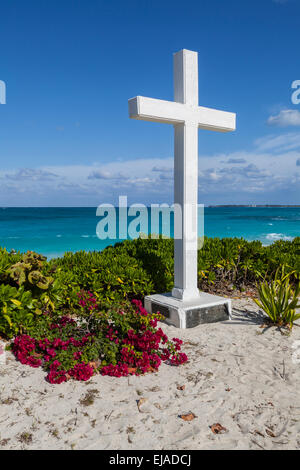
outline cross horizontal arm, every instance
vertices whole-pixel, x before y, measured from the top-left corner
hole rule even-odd
[[[197,109],[197,118],[198,128],[203,129],[214,131],[225,132],[234,131],[236,128],[236,114],[234,113],[223,111],[213,109],[199,106]]]
[[[198,106],[191,106],[181,103],[155,99],[139,96],[138,96],[129,100],[129,112],[130,118],[141,120],[172,124],[186,123],[190,123],[195,125],[202,129],[206,129],[223,132],[235,130],[235,121],[236,115],[233,113],[226,112]]]
[[[184,106],[180,103],[138,96],[129,100],[129,112],[130,118],[141,120],[151,121],[171,124],[182,123],[185,121],[185,111]]]

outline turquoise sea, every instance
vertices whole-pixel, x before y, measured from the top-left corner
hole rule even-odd
[[[96,227],[100,219],[96,214],[96,208],[0,208],[0,246],[20,251],[32,250],[42,253],[49,257],[61,256],[65,251],[92,250],[101,250],[106,246],[120,240],[99,240],[96,234]],[[253,207],[209,207],[204,209],[204,234],[209,237],[242,237],[248,240],[260,240],[265,246],[279,239],[290,240],[300,235],[300,208],[285,207],[279,208]]]

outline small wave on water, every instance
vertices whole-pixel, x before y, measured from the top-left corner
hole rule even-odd
[[[291,241],[295,238],[294,237],[288,236],[284,234],[280,233],[268,233],[265,238],[269,241],[272,242],[279,240],[290,241]]]
[[[272,217],[271,220],[276,221],[285,221],[290,220],[289,218],[281,216],[276,216],[278,217]]]
[[[64,256],[65,252],[61,251],[63,252],[51,252],[44,254],[47,258],[48,261],[52,259],[59,258]]]

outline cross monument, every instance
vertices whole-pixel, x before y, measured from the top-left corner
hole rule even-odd
[[[145,308],[150,312],[159,311],[166,316],[166,321],[179,327],[183,328],[195,326],[202,323],[224,320],[230,318],[231,308],[230,300],[204,293],[199,291],[197,285],[198,220],[198,129],[226,132],[235,130],[236,120],[236,114],[203,107],[198,105],[198,53],[184,49],[174,54],[174,101],[167,101],[138,96],[129,100],[129,115],[132,119],[151,121],[170,124],[174,125],[174,203],[181,208],[181,216],[180,220],[182,236],[174,240],[174,286],[172,293],[149,296],[145,297]]]

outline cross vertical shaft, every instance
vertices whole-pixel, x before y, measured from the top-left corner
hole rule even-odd
[[[174,287],[171,294],[176,298],[189,301],[199,297],[199,292],[197,286],[197,255],[198,231],[198,122],[187,120],[183,123],[174,124],[174,203],[181,208],[181,217],[175,218],[175,223],[181,223],[182,238],[174,240]],[[197,53],[191,51],[183,50],[174,54],[174,100],[178,102],[194,108],[198,107],[198,66]]]

